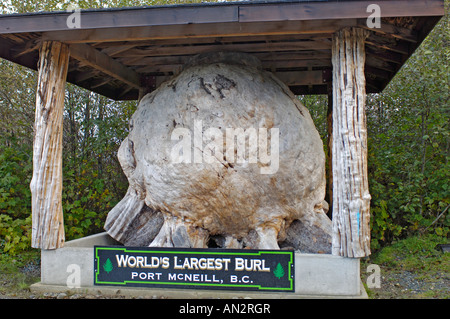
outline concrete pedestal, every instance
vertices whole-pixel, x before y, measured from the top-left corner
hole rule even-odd
[[[94,286],[94,245],[113,245],[117,244],[106,232],[67,242],[64,248],[53,250],[41,250],[41,282],[31,285],[31,290],[35,292],[78,292],[108,295],[143,296],[149,295],[154,296],[164,296],[170,298],[229,298],[238,297],[290,299],[295,298],[368,298],[360,279],[360,260],[353,258],[346,258],[324,254],[295,254],[295,293],[251,292],[228,291],[199,289],[176,289],[144,288],[105,286]],[[80,270],[80,280],[76,288],[72,288],[73,282],[69,279],[73,272]]]

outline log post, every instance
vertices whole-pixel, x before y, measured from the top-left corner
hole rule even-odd
[[[44,41],[40,49],[40,56],[38,68],[39,72],[36,99],[33,154],[33,173],[30,185],[32,197],[32,248],[53,249],[63,247],[65,239],[62,206],[62,148],[63,126],[63,115],[65,87],[69,61],[69,49],[66,44],[50,41]]]
[[[333,228],[332,251],[333,255],[358,258],[370,255],[370,197],[368,185],[367,158],[367,135],[365,113],[366,98],[364,69],[365,59],[364,41],[369,31],[357,28],[345,28],[333,34],[332,49],[333,81],[333,127],[332,150],[333,190]]]
[[[332,219],[332,215],[333,209],[332,210],[333,198],[333,181],[332,158],[332,140],[333,136],[332,129],[332,116],[333,112],[332,111],[333,107],[332,88],[332,84],[331,82],[327,84],[327,93],[328,97],[327,106],[327,148],[328,150],[326,162],[327,161],[326,173],[327,183],[326,196],[325,200],[329,203],[329,210],[327,215]]]

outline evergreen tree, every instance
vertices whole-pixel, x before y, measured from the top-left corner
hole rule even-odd
[[[109,258],[108,258],[104,264],[103,263],[103,268],[107,273],[108,274],[112,271],[113,267],[113,265]]]
[[[281,264],[279,263],[278,263],[274,271],[273,272],[276,278],[281,279],[284,275],[285,273],[283,268]]]

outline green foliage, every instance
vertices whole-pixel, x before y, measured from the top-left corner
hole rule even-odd
[[[0,146],[0,249],[11,254],[15,254],[29,247],[31,238],[31,217],[29,213],[31,206],[31,194],[28,186],[31,174],[31,161],[28,147],[24,147],[16,144],[15,147],[9,146]]]
[[[29,180],[31,175],[31,162],[30,155],[26,153],[30,151],[28,148],[22,150],[17,145],[15,148],[11,147],[0,147],[0,213],[4,213],[9,215],[12,217],[22,217],[26,215],[29,208],[30,208],[31,194],[28,186],[22,182]]]
[[[372,214],[372,248],[377,249],[397,238],[401,238],[415,233],[431,232],[444,237],[448,234],[450,223],[449,215],[444,213],[450,203],[449,192],[450,168],[449,160],[450,150],[449,127],[450,129],[449,114],[450,72],[448,63],[450,55],[449,17],[448,13],[440,22],[412,57],[408,61],[382,94],[369,96],[368,103],[369,168],[370,188],[372,196],[371,210]]]
[[[442,271],[450,271],[450,254],[441,252],[436,248],[438,244],[443,244],[447,243],[447,239],[435,234],[428,234],[426,235],[415,235],[402,240],[395,241],[389,246],[383,248],[370,257],[370,262],[389,268],[400,268],[414,271],[427,267],[426,271],[433,267]]]
[[[108,181],[103,178],[99,178],[98,173],[94,171],[87,171],[86,168],[92,163],[85,163],[84,168],[80,175],[75,175],[74,170],[70,170],[65,173],[64,187],[63,196],[63,208],[65,224],[66,238],[71,239],[81,237],[102,231],[105,219],[108,212],[117,202],[114,195],[105,185]],[[117,193],[116,197],[120,196]]]
[[[104,222],[107,214],[126,192],[127,182],[117,159],[117,150],[127,133],[128,121],[135,108],[135,102],[113,102],[105,98],[72,85],[68,85],[66,99],[66,106],[64,140],[65,140],[64,157],[63,207],[66,235],[67,239],[77,238],[102,231]]]
[[[29,248],[31,243],[31,216],[24,219],[20,219],[18,218],[14,219],[7,215],[1,213],[0,218],[0,247],[3,247],[3,251],[7,252],[13,255]]]

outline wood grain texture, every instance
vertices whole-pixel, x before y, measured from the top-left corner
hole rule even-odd
[[[32,248],[53,249],[63,247],[65,239],[62,206],[62,149],[64,96],[69,57],[69,49],[67,45],[57,42],[44,41],[40,49],[39,72],[36,101],[34,148],[33,153],[33,174],[30,186],[32,197]]]
[[[121,64],[113,59],[107,55],[95,49],[88,45],[82,44],[72,44],[70,47],[70,55],[74,58],[87,65],[91,66],[105,74],[110,76],[123,82],[131,86],[140,89],[140,82],[139,75],[131,69]]]
[[[370,199],[367,168],[367,135],[365,113],[365,102],[366,98],[364,68],[365,58],[364,41],[368,33],[364,29],[346,28],[336,33],[333,37],[332,53],[333,73],[333,129],[332,152],[333,188],[333,227],[332,254],[347,257],[364,257],[370,255]]]

